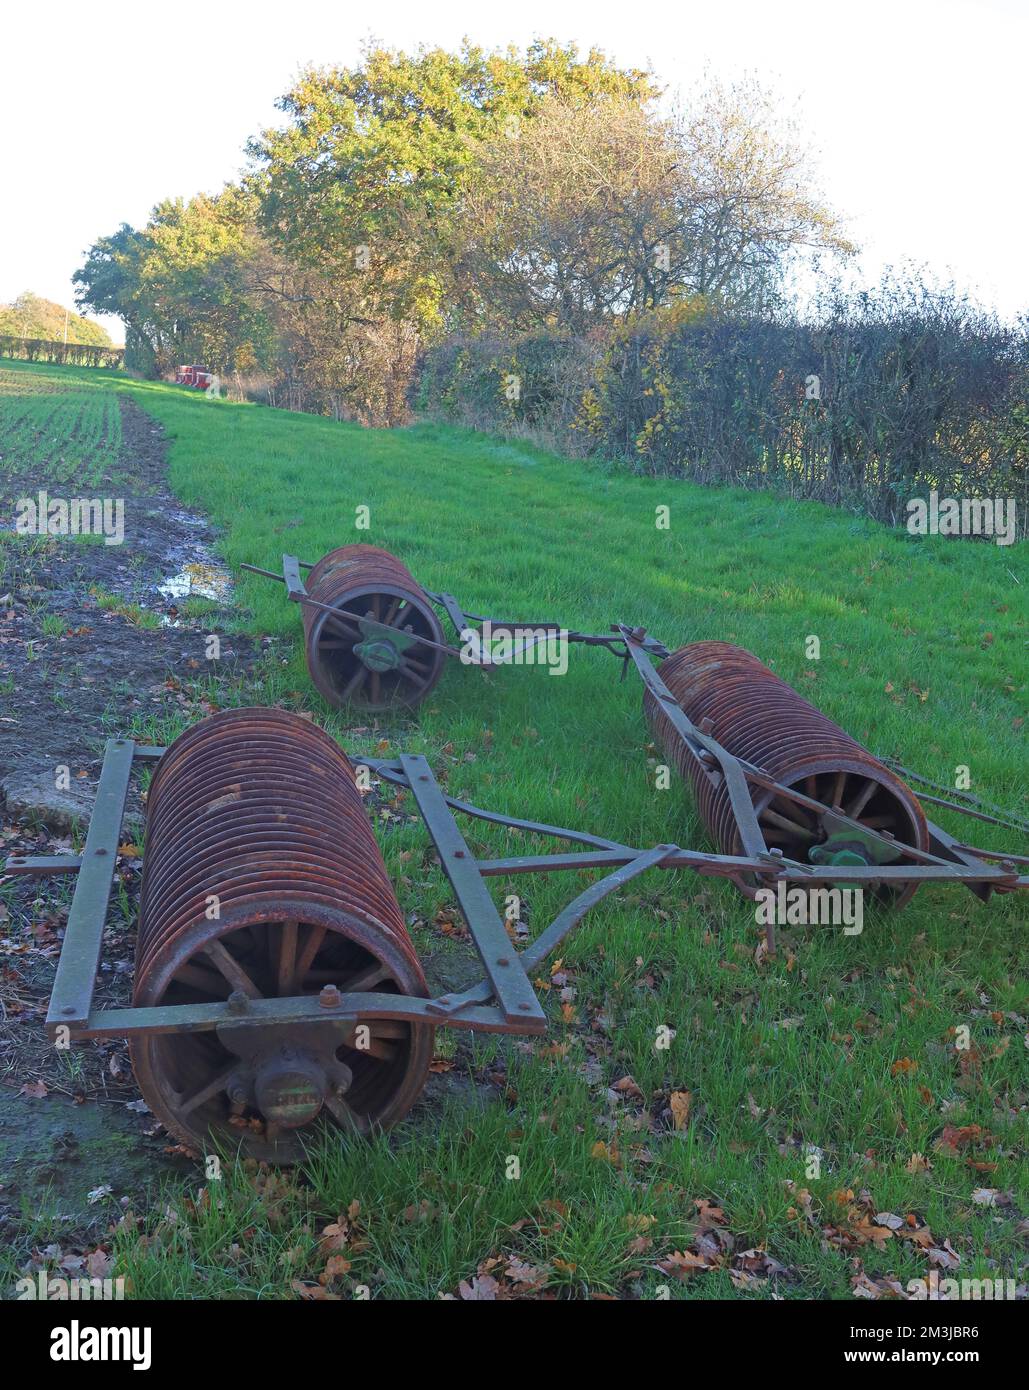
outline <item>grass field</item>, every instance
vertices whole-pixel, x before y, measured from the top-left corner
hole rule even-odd
[[[79,487],[93,486],[112,479],[116,473],[121,438],[120,417],[114,391],[97,390],[87,371],[36,367],[28,372],[21,363],[0,364],[0,481],[37,474],[41,462],[45,462],[45,479],[40,477],[39,486],[72,483]],[[65,382],[58,373],[67,370],[72,380]],[[96,372],[96,376],[108,378],[114,374]]]
[[[869,913],[859,937],[828,928],[784,930],[775,960],[759,959],[753,907],[729,889],[689,875],[650,873],[600,907],[567,943],[555,978],[543,982],[552,1033],[538,1042],[439,1039],[454,1080],[475,1081],[378,1142],[322,1147],[302,1172],[272,1174],[239,1167],[168,1198],[178,1216],[140,1213],[117,1230],[118,1273],[130,1274],[136,1294],[158,1297],[320,1296],[427,1297],[464,1293],[575,1296],[848,1298],[862,1281],[923,1279],[932,1268],[970,1278],[1019,1278],[1026,1207],[1027,1011],[1023,898],[980,903],[961,889],[924,888],[902,914]],[[170,435],[172,487],[223,527],[225,560],[277,567],[284,549],[312,561],[333,546],[360,539],[394,550],[427,588],[451,590],[472,610],[602,632],[613,620],[642,624],[669,644],[719,637],[748,647],[870,748],[951,786],[957,765],[970,767],[973,792],[1024,812],[1027,548],[914,539],[818,505],[629,476],[453,429],[424,425],[386,433],[219,400],[109,374],[3,364],[3,379],[66,380],[92,421],[125,389]],[[452,793],[514,815],[593,830],[635,844],[707,845],[685,787],[657,791],[639,687],[605,651],[574,648],[564,678],[528,666],[486,675],[453,663],[414,721],[353,720],[327,710],[310,687],[298,641],[290,664],[269,669],[256,698],[312,711],[352,752],[423,751]],[[381,846],[421,950],[438,950],[453,894],[439,868],[422,862],[425,836],[403,818],[377,822]],[[240,622],[251,634],[300,634],[299,614],[276,585],[248,576],[239,582]],[[490,883],[497,899],[518,890],[533,934],[589,880],[582,873]],[[469,821],[466,834],[477,853],[530,853],[527,840]],[[355,531],[356,508],[370,507],[371,530]],[[654,1048],[662,1025],[676,1032],[670,1050]],[[940,822],[975,838],[970,825],[940,812]],[[820,637],[821,660],[805,659],[808,636]],[[1019,847],[988,827],[978,841]],[[135,733],[165,739],[177,730],[146,726]],[[660,506],[670,507],[670,529],[654,525]],[[954,1045],[964,1024],[972,1047]]]

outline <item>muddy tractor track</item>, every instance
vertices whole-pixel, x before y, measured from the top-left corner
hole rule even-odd
[[[146,742],[174,724],[236,701],[261,653],[257,645],[230,631],[231,583],[213,555],[217,537],[205,518],[183,507],[167,483],[167,442],[159,426],[126,396],[120,396],[121,444],[117,475],[92,482],[89,495],[108,488],[124,501],[124,542],[116,545],[69,536],[22,537],[0,548],[0,855],[72,852],[87,826],[107,737],[128,732]],[[62,1248],[88,1245],[110,1218],[110,1202],[139,1193],[141,1181],[183,1161],[140,1101],[122,1039],[61,1053],[46,1041],[42,1027],[74,880],[0,877],[0,1243],[27,1252],[33,1222],[43,1221]],[[97,998],[127,1003],[132,971],[134,909],[139,879],[138,843],[123,846]],[[47,487],[46,453],[40,449],[39,476],[0,471],[0,503],[6,526],[18,498]],[[133,788],[125,824],[137,840],[141,819],[139,787]],[[99,1142],[104,1173],[94,1181]],[[218,658],[210,657],[212,633],[219,638]]]

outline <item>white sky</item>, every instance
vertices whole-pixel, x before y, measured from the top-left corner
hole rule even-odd
[[[455,0],[443,7],[403,0],[377,7],[304,0],[213,0],[199,6],[141,0],[118,9],[53,0],[6,6],[0,33],[0,189],[0,303],[27,289],[70,305],[72,275],[89,243],[126,221],[139,226],[160,198],[216,190],[242,168],[245,138],[278,118],[273,103],[305,62],[353,64],[366,37],[411,50],[421,41],[455,48],[464,34],[488,47],[545,36],[601,47],[623,65],[650,66],[669,89],[688,89],[708,70],[722,79],[753,72],[799,110],[820,156],[821,185],[864,249],[860,272],[876,279],[882,266],[912,258],[1011,317],[1029,307],[1025,104],[1029,9],[1023,0],[859,0],[847,6],[810,0],[656,0],[608,5],[577,0],[527,0],[517,5]],[[120,342],[120,323],[107,325]]]

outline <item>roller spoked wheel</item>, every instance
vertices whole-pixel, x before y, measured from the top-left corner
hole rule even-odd
[[[747,650],[718,640],[690,643],[671,654],[661,665],[662,679],[686,716],[733,756],[762,770],[781,785],[821,803],[825,810],[807,808],[783,794],[751,784],[754,807],[766,844],[794,861],[829,867],[859,867],[873,870],[864,882],[884,904],[898,908],[910,900],[918,885],[889,886],[874,877],[875,866],[900,862],[901,854],[883,835],[922,851],[929,848],[929,830],[919,802],[909,788],[870,753]],[[675,726],[649,689],[643,703],[653,732],[693,788],[701,818],[721,852],[737,855],[744,851],[727,780],[706,763],[686,754]],[[841,825],[835,806],[858,825]]]
[[[428,1024],[338,1017],[295,1024],[247,1022],[248,1000],[318,994],[336,985],[341,993],[424,993],[405,956],[367,926],[317,906],[307,912],[294,900],[273,920],[263,908],[259,919],[212,923],[210,933],[193,932],[153,968],[136,997],[139,1006],[207,1004],[227,1001],[240,1020],[212,1030],[145,1035],[132,1041],[132,1060],[142,1093],[156,1117],[187,1145],[200,1151],[213,1143],[265,1161],[288,1164],[302,1158],[306,1142],[327,1128],[351,1136],[365,1136],[393,1125],[408,1111],[423,1087],[433,1049],[434,1029]]]
[[[923,823],[916,798],[894,779],[883,781],[874,770],[856,763],[852,767],[813,768],[783,783],[831,808],[837,807],[868,830],[890,835],[901,844],[921,846],[920,827]],[[758,806],[758,820],[768,847],[778,849],[787,857],[803,862],[834,866],[866,866],[888,861],[876,858],[885,849],[874,841],[840,828],[827,835],[820,814],[781,795],[763,799]],[[885,904],[896,908],[907,904],[918,885],[911,884],[900,887],[876,887],[875,896]]]
[[[335,603],[333,613],[312,609],[307,632],[307,661],[313,681],[325,699],[335,706],[349,704],[369,711],[418,705],[440,678],[445,653],[417,639],[424,638],[443,645],[445,635],[429,601],[391,587],[348,595]]]

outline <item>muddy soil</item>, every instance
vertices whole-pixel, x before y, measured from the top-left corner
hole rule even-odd
[[[0,1247],[7,1256],[0,1261],[7,1282],[32,1269],[34,1251],[42,1256],[41,1265],[60,1273],[62,1259],[90,1253],[125,1212],[156,1199],[164,1180],[194,1170],[191,1160],[167,1154],[168,1139],[137,1100],[82,1103],[55,1097],[44,1103],[0,1087]]]
[[[11,854],[57,854],[76,850],[88,816],[107,738],[125,732],[151,742],[173,719],[189,721],[235,700],[262,656],[260,646],[229,632],[231,582],[214,557],[218,538],[205,518],[185,509],[167,486],[166,443],[158,426],[129,400],[121,399],[123,442],[116,486],[125,503],[125,540],[121,546],[69,537],[22,538],[0,550],[0,785],[54,787],[56,768],[67,766],[72,792],[84,808],[83,822],[56,830],[46,796],[35,811],[7,814],[0,790],[0,865]],[[111,1220],[109,1195],[89,1200],[89,1193],[103,1186],[138,1202],[142,1184],[182,1165],[139,1098],[123,1040],[83,1044],[61,1053],[46,1041],[42,1028],[75,876],[48,878],[4,877],[0,870],[0,1246],[23,1257],[45,1238],[67,1250],[90,1243]],[[139,862],[130,843],[119,862],[96,997],[98,1005],[129,1002]],[[10,516],[9,497],[33,494],[47,479],[4,478],[4,516]],[[130,793],[130,817],[139,818],[139,785]],[[219,660],[209,660],[211,633],[220,640]],[[215,595],[198,613],[197,598]]]
[[[157,425],[131,402],[122,398],[123,466],[126,477],[117,481],[125,506],[125,543],[109,546],[94,538],[50,537],[0,550],[0,780],[14,769],[68,765],[74,775],[96,776],[105,738],[182,705],[181,688],[211,678],[218,683],[240,679],[254,657],[251,643],[225,632],[224,612],[192,617],[188,594],[170,598],[160,587],[188,569],[198,598],[206,586],[230,599],[228,579],[212,557],[215,535],[206,519],[185,509],[167,487],[166,444]],[[4,493],[33,496],[44,480],[5,479]],[[208,661],[206,638],[212,632],[220,635],[220,661]]]

